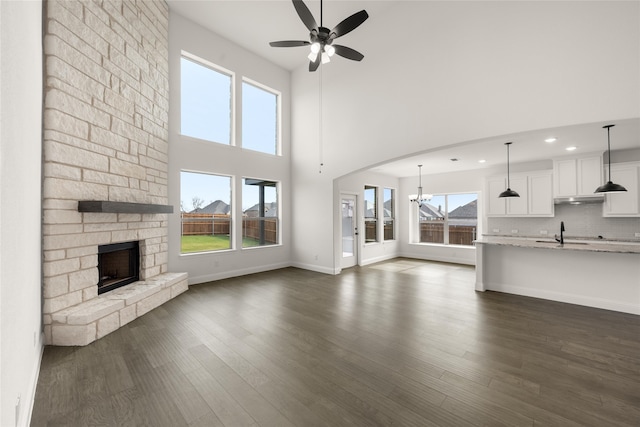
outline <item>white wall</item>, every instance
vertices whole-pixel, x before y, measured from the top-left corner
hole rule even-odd
[[[333,270],[332,205],[335,201],[331,188],[333,179],[381,162],[437,147],[517,132],[620,118],[638,117],[640,113],[637,95],[640,91],[640,29],[638,24],[639,2],[404,2],[388,9],[389,14],[402,14],[405,8],[412,7],[413,13],[404,17],[406,25],[398,34],[380,39],[376,50],[364,52],[364,60],[358,63],[340,58],[321,68],[322,72],[310,73],[303,67],[293,72],[292,79],[292,131],[294,223],[293,250],[294,262],[321,270]],[[357,48],[359,37],[371,36],[375,28],[384,28],[385,16],[372,16],[357,30],[345,37],[344,44]],[[322,74],[322,131],[323,173],[318,175],[319,151],[319,79]],[[324,224],[320,227],[305,227],[306,222]],[[420,28],[420,37],[415,37],[415,28]],[[311,211],[310,205],[321,207]]]
[[[169,271],[188,272],[191,284],[283,267],[290,265],[291,216],[290,125],[290,73],[280,68],[178,15],[170,13],[169,39],[170,95],[169,201],[174,207],[175,213],[169,216]],[[183,137],[179,134],[180,126],[180,51],[185,51],[236,73],[236,107],[237,127],[241,127],[241,98],[239,90],[243,76],[281,92],[282,112],[282,156],[273,156],[229,146]],[[184,255],[180,255],[180,170],[236,176],[232,195],[235,220],[233,232],[235,236],[236,250]],[[280,182],[281,216],[281,237],[282,245],[247,249],[241,249],[241,219],[242,214],[241,197],[242,177],[266,179]]]
[[[42,5],[40,1],[21,2],[4,0],[0,4],[0,246],[0,426],[28,425],[42,352],[41,313],[41,129],[42,103]]]
[[[342,252],[341,244],[342,240],[340,222],[341,224],[341,203],[340,198],[342,194],[352,194],[357,196],[357,226],[360,231],[359,236],[358,247],[359,258],[358,265],[366,265],[380,261],[397,257],[399,253],[400,238],[402,234],[401,223],[396,213],[396,240],[383,240],[383,188],[390,188],[395,190],[395,198],[396,207],[401,203],[398,178],[371,172],[359,172],[336,179],[334,185],[334,199],[333,204],[336,208],[333,213],[335,226],[333,232],[336,273],[340,271],[340,264]],[[379,200],[378,207],[378,229],[377,233],[379,242],[364,244],[364,185],[377,187]]]

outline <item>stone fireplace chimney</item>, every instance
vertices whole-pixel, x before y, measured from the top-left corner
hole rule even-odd
[[[168,168],[168,5],[163,1],[91,1],[49,0],[46,4],[44,49],[45,59],[43,206],[43,306],[46,343],[58,345],[85,345],[115,330],[187,289],[187,273],[167,273],[167,227],[169,211],[167,192]],[[98,295],[98,245],[138,241],[140,258],[138,282]],[[100,208],[78,209],[83,204]]]

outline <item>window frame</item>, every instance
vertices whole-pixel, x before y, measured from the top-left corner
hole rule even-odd
[[[396,240],[396,223],[395,219],[396,203],[396,188],[384,187],[383,186],[383,241],[391,241]],[[385,206],[386,200],[385,192],[389,191],[391,195],[390,199],[391,203],[390,209],[389,209],[391,215],[387,218],[384,214],[386,210]],[[387,239],[387,222],[391,222],[391,237]]]
[[[182,207],[181,205],[180,230],[180,239],[181,243],[179,253],[180,256],[187,256],[235,251],[234,235],[235,217],[234,212],[235,206],[234,199],[235,177],[231,175],[211,172],[207,172],[196,170],[184,169],[180,169],[180,192],[179,192],[182,205],[182,186],[183,182],[182,173],[199,174],[227,178],[229,179],[229,212],[228,219],[222,219],[220,220],[228,222],[229,248],[207,250],[187,252],[182,252],[182,239],[184,235],[184,225]],[[212,232],[215,236],[215,224],[212,227]]]
[[[282,226],[281,211],[281,182],[276,180],[265,179],[243,176],[241,179],[241,184],[242,188],[241,192],[243,201],[241,204],[244,203],[244,189],[245,185],[253,185],[245,183],[246,179],[273,183],[276,193],[277,216],[275,217],[276,231],[276,242],[269,244],[260,244],[253,246],[244,246],[245,229],[244,224],[245,218],[245,210],[242,208],[242,229],[240,245],[239,246],[241,250],[252,250],[260,248],[267,248],[282,245],[282,234],[281,230]],[[251,219],[257,219],[263,222],[273,217],[259,216]]]
[[[241,102],[242,110],[241,108],[242,122],[240,127],[241,137],[241,148],[254,152],[274,156],[282,156],[282,94],[281,92],[266,85],[246,77],[242,75],[241,84],[242,97]],[[248,148],[244,146],[243,125],[244,127],[244,84],[247,84],[271,94],[275,95],[276,99],[276,140],[275,153],[268,153],[264,151],[256,150],[252,148]]]
[[[379,207],[379,194],[378,187],[365,184],[363,194],[363,202],[364,240],[364,245],[379,243],[380,241],[378,229],[379,219],[379,215],[378,211]],[[372,210],[375,216],[371,217],[367,217],[367,190],[373,190],[374,192],[373,203],[374,205]],[[373,240],[367,238],[367,232],[373,228],[375,234]],[[372,227],[367,227],[367,223],[372,223],[375,225]]]
[[[180,109],[179,113],[180,117],[180,126],[179,133],[182,138],[188,138],[195,141],[200,141],[217,144],[221,146],[227,146],[231,147],[236,146],[237,123],[236,110],[237,101],[236,98],[236,73],[230,70],[198,56],[183,50],[180,56]],[[182,133],[182,119],[183,115],[182,100],[182,58],[219,73],[230,77],[230,95],[229,106],[230,110],[229,125],[229,144],[210,139],[206,139]]]
[[[450,227],[451,225],[449,217],[449,196],[473,194],[476,196],[476,203],[479,199],[481,194],[477,191],[469,191],[467,192],[433,193],[433,196],[443,196],[445,201],[443,223],[443,242],[433,242],[421,241],[421,226],[423,222],[419,219],[421,218],[420,209],[416,204],[415,210],[416,214],[415,219],[415,232],[414,236],[415,240],[415,244],[439,246],[452,246],[468,248],[475,248],[472,242],[476,239],[479,232],[480,222],[478,216],[478,211],[476,208],[476,222],[471,243],[467,245],[465,244],[450,244]],[[415,203],[409,202],[413,205]]]

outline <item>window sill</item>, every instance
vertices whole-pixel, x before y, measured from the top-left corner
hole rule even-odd
[[[240,248],[242,252],[246,250],[249,251],[253,250],[271,248],[278,248],[284,246],[281,244],[270,244],[272,245],[253,246],[248,247],[244,247]]]
[[[420,246],[432,247],[449,248],[447,247],[454,248],[466,248],[475,250],[475,245],[456,245],[452,244],[432,243],[409,243],[409,245]]]
[[[204,251],[194,252],[182,253],[181,251],[180,256],[184,256],[186,257],[198,255],[207,255],[225,253],[231,253],[235,251],[237,249],[228,248],[230,249],[223,249]]]

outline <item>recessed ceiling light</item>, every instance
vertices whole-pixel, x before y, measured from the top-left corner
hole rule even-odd
[[[450,159],[452,162],[456,162],[460,160],[457,158],[452,158]]]
[[[544,140],[547,143],[552,143],[558,140],[557,139],[556,137],[551,137]]]
[[[481,159],[477,161],[480,163],[484,163],[487,161],[485,159]]]
[[[569,146],[568,148],[567,146],[565,150],[568,151],[573,151],[577,149],[577,147],[575,146]]]

